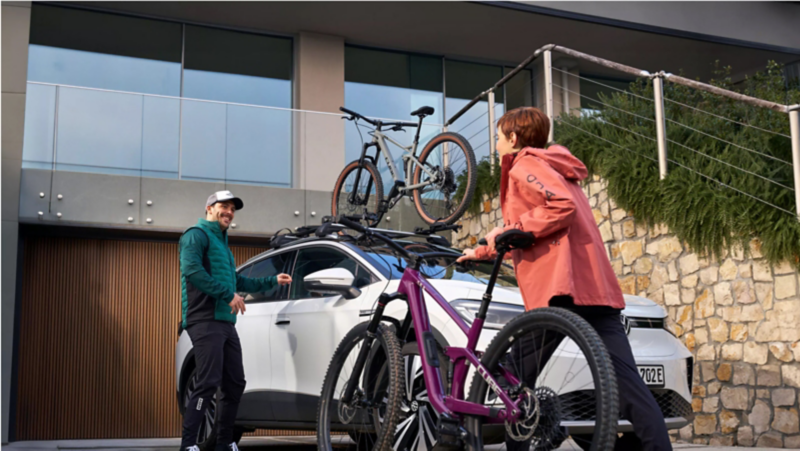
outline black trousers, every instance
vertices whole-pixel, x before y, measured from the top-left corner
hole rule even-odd
[[[632,422],[635,436],[634,440],[618,441],[615,451],[657,451],[672,450],[663,415],[652,394],[639,375],[626,333],[618,310],[607,307],[591,307],[575,306],[570,296],[560,296],[551,299],[550,306],[569,309],[582,317],[597,331],[609,353],[615,370],[619,392],[619,408],[621,417]],[[512,346],[509,358],[513,361],[513,367],[522,368],[524,373],[522,377],[529,387],[536,387],[535,382],[539,372],[539,368],[543,368],[564,337],[553,332],[536,337],[533,333],[529,339],[520,340]],[[530,442],[517,442],[507,437],[506,442],[508,450],[530,450]]]
[[[196,444],[201,423],[212,398],[220,387],[221,394],[216,406],[217,450],[225,450],[232,441],[234,424],[240,400],[246,384],[243,367],[241,346],[236,328],[232,323],[221,321],[207,321],[188,326],[187,331],[192,341],[197,366],[195,375],[196,381],[196,390],[189,400],[184,415],[181,450]]]

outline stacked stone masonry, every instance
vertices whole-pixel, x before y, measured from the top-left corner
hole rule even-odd
[[[649,298],[664,307],[668,313],[667,327],[694,354],[695,364],[693,379],[693,423],[678,431],[672,431],[673,441],[720,446],[770,447],[800,449],[799,395],[800,383],[800,277],[790,263],[772,265],[763,258],[758,240],[752,240],[747,249],[734,249],[718,259],[701,256],[691,250],[664,226],[649,228],[636,222],[631,214],[617,207],[607,194],[605,182],[596,177],[587,182],[583,188],[591,206],[609,257],[623,292]],[[484,196],[482,214],[464,216],[462,230],[452,236],[455,247],[474,247],[478,239],[503,222],[498,199]]]

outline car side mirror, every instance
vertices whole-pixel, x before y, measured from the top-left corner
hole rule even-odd
[[[322,294],[336,294],[341,295],[346,299],[353,299],[361,295],[361,291],[352,285],[355,277],[349,270],[342,268],[331,268],[311,273],[303,279],[304,286],[307,291]]]

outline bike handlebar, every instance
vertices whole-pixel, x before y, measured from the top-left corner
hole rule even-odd
[[[360,114],[348,109],[344,107],[340,107],[340,111],[348,114],[356,118],[361,119],[377,127],[417,127],[419,124],[408,122],[383,122],[379,120],[370,119]]]

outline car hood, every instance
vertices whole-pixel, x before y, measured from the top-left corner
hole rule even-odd
[[[466,299],[481,300],[486,288],[483,284],[469,282],[446,280],[429,280],[432,286],[438,291],[449,301],[457,299]],[[624,295],[626,306],[622,313],[629,317],[652,318],[663,318],[667,317],[665,309],[653,301],[643,297],[630,295]],[[496,286],[493,292],[493,301],[522,306],[524,305],[519,288],[515,287],[502,287]]]

